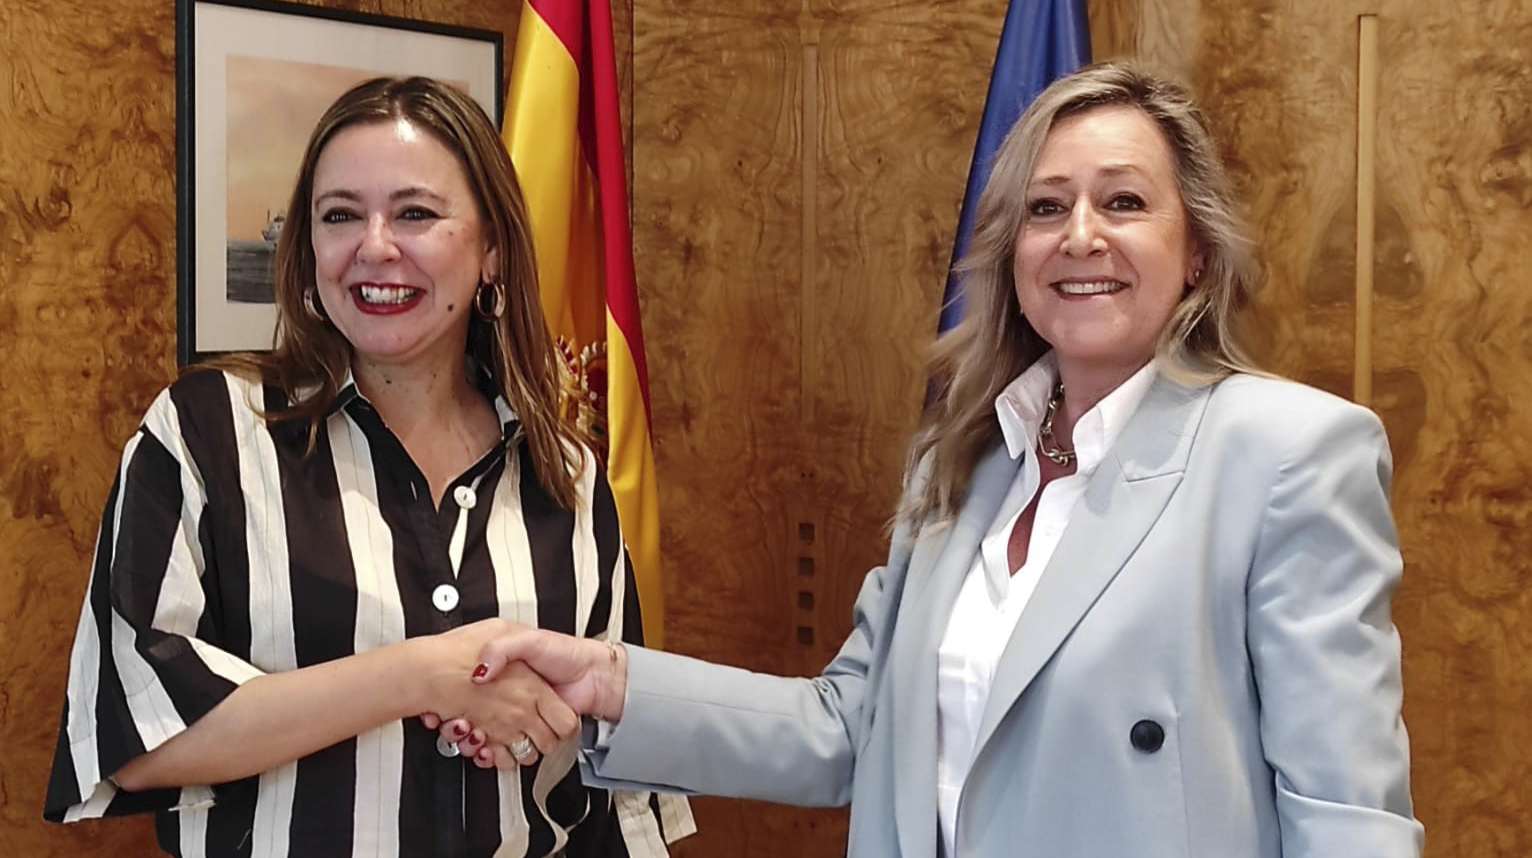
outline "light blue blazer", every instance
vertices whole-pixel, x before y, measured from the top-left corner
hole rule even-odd
[[[956,858],[1417,858],[1424,829],[1412,816],[1406,731],[1401,718],[1400,642],[1389,612],[1402,567],[1387,497],[1391,462],[1383,427],[1371,412],[1298,383],[1236,375],[1213,386],[1188,389],[1162,377],[1155,382],[1074,508],[1065,533],[999,662],[957,811]],[[887,564],[868,573],[856,605],[854,630],[819,678],[780,678],[634,648],[623,720],[600,751],[588,729],[581,763],[588,784],[740,796],[809,805],[851,803],[851,858],[937,857],[937,651],[953,602],[1019,466],[1000,448],[983,460],[955,521],[895,532]]]

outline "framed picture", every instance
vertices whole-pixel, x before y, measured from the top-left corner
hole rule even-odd
[[[499,124],[502,110],[503,37],[501,33],[272,0],[177,0],[178,358],[183,365],[217,352],[270,349],[275,325],[273,286],[274,252],[304,147],[317,120],[334,99],[357,82],[381,75],[424,75],[454,83],[478,101]]]

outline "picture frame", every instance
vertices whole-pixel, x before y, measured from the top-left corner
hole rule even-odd
[[[177,352],[182,366],[221,352],[270,350],[277,318],[270,287],[275,244],[307,139],[324,109],[351,85],[379,75],[424,75],[456,83],[483,106],[498,126],[503,114],[504,37],[501,32],[273,0],[177,0]]]

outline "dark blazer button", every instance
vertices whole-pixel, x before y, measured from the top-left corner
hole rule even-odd
[[[1161,725],[1152,720],[1145,719],[1134,724],[1130,732],[1130,742],[1135,749],[1145,753],[1155,753],[1164,745],[1165,733]]]

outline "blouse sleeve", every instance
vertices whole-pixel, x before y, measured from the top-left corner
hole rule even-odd
[[[634,858],[664,858],[670,854],[666,846],[697,831],[687,799],[681,795],[640,790],[616,789],[610,791],[592,787],[593,801],[605,796],[611,814],[593,814],[592,825],[572,834],[569,851],[572,858],[583,855],[599,858],[628,855]],[[617,640],[636,645],[643,645],[642,612],[629,554],[622,540],[614,498],[603,471],[596,469],[590,495],[601,579],[595,608],[582,635],[607,640]]]
[[[262,672],[221,648],[208,611],[209,594],[217,594],[215,570],[209,570],[210,538],[202,524],[207,495],[198,468],[188,452],[175,398],[169,389],[160,395],[127,445],[101,521],[87,592],[73,643],[59,738],[43,812],[46,819],[67,822],[113,814],[205,806],[215,800],[212,786],[193,786],[129,793],[116,787],[109,777],[133,758],[156,748],[207,713],[239,685]]]

